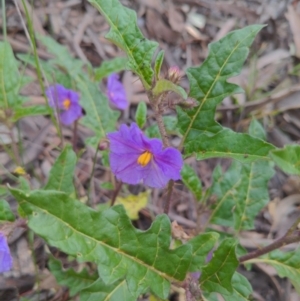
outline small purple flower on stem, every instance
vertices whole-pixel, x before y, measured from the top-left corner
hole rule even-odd
[[[128,102],[125,89],[123,85],[119,80],[119,76],[117,74],[113,73],[108,77],[107,84],[107,95],[112,104],[117,108],[121,110],[123,110],[127,108],[128,104]]]
[[[12,267],[12,258],[10,252],[10,250],[7,243],[6,237],[0,231],[0,273],[6,272],[10,270]]]
[[[163,149],[162,141],[155,138],[151,139],[145,136],[136,124],[132,123],[130,127],[124,124],[120,128],[118,132],[110,133],[107,135],[110,141],[110,163],[112,171],[119,180],[129,184],[138,184],[142,179],[145,185],[156,188],[161,188],[165,187],[169,180],[177,180],[181,178],[180,173],[183,164],[183,160],[181,154],[177,149],[170,147]]]
[[[65,125],[69,125],[71,124],[82,116],[82,108],[79,103],[79,94],[71,89],[67,89],[63,86],[59,84],[54,85],[49,87],[46,91],[46,95],[49,101],[49,105],[54,108],[58,108],[61,111],[60,116],[61,123]]]

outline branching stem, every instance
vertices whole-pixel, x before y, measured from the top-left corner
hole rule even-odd
[[[297,242],[300,242],[300,230],[296,231],[297,227],[300,222],[300,218],[298,218],[293,224],[291,227],[283,237],[275,241],[269,245],[265,247],[256,250],[245,255],[240,257],[239,260],[240,263],[253,259],[268,253],[272,251],[280,248],[286,245]]]

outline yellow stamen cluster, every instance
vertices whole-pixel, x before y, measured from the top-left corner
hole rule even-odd
[[[67,110],[70,108],[71,102],[69,99],[65,99],[63,102],[63,107]]]
[[[139,157],[138,156],[137,163],[143,166],[144,167],[150,162],[153,156],[151,152],[147,151],[143,152]]]

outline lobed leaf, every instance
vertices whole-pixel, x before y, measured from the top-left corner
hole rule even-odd
[[[267,161],[256,161],[248,164],[242,164],[238,162],[233,162],[227,172],[221,175],[219,168],[215,171],[213,176],[214,182],[211,190],[212,194],[217,197],[211,217],[211,222],[220,225],[233,227],[235,230],[239,231],[243,229],[250,229],[254,228],[254,219],[261,209],[268,203],[269,199],[267,184],[270,179],[274,174],[273,166]]]
[[[125,69],[126,69],[127,63],[128,63],[128,59],[124,57],[119,57],[106,61],[103,62],[100,67],[94,69],[95,78],[94,76],[95,81],[99,81],[113,73],[117,73]]]
[[[300,146],[298,145],[286,145],[283,149],[279,149],[273,150],[270,153],[270,157],[273,159],[277,166],[285,172],[289,174],[300,175]]]
[[[50,172],[48,181],[44,188],[46,190],[55,190],[64,192],[70,195],[73,191],[74,193],[73,177],[77,160],[76,154],[72,149],[71,145],[67,145],[57,158]]]
[[[232,286],[233,290],[231,293],[224,289],[220,291],[221,294],[225,301],[247,301],[249,300],[249,296],[252,292],[252,288],[250,284],[247,279],[242,275],[236,272],[235,272],[232,278]],[[213,293],[206,297],[206,301],[209,301],[218,300],[218,299],[215,293]]]
[[[189,270],[191,272],[195,272],[201,270],[204,265],[205,265],[207,256],[210,251],[212,250],[216,243],[219,237],[219,234],[214,232],[209,232],[211,233],[206,233],[199,235],[198,235],[189,241],[188,244],[192,246],[193,251],[192,252],[192,259]]]
[[[153,56],[158,44],[157,42],[147,40],[142,34],[137,25],[137,19],[135,11],[132,10],[125,7],[117,0],[90,0],[88,1],[97,8],[106,19],[110,26],[110,30],[106,37],[126,52],[128,59],[128,68],[130,69],[138,75],[147,90],[151,88],[154,73],[151,66]]]
[[[87,288],[81,291],[80,296],[80,301],[122,301],[120,300],[129,301],[135,301],[137,298],[129,292],[127,285],[126,280],[120,280],[108,285],[107,286],[100,277],[97,281]]]
[[[169,218],[165,215],[158,216],[152,224],[151,228],[144,232],[136,229],[132,225],[122,206],[115,206],[102,212],[98,212],[69,197],[65,193],[49,190],[26,192],[15,189],[9,189],[18,202],[22,211],[28,215],[29,221],[28,225],[33,231],[44,238],[50,245],[54,246],[71,255],[76,256],[78,260],[95,262],[98,266],[99,273],[105,283],[110,284],[120,279],[126,278],[129,290],[137,296],[149,288],[161,298],[166,298],[169,292],[170,281],[183,281],[189,268],[192,257],[192,246],[188,244],[183,245],[176,249],[170,250],[171,230]]]
[[[255,258],[247,261],[244,263],[251,263],[260,262],[265,263],[271,265],[275,268],[277,272],[280,277],[287,277],[292,283],[299,295],[300,293],[300,250],[299,248],[294,251],[290,252],[283,252],[279,250],[274,251],[262,258]]]
[[[187,69],[187,73],[190,83],[190,96],[198,102],[198,106],[191,109],[185,109],[177,107],[179,126],[183,135],[182,144],[185,148],[185,154],[189,155],[193,153],[197,154],[198,159],[202,159],[214,157],[228,157],[237,159],[243,161],[252,161],[258,158],[266,159],[270,150],[275,147],[259,139],[250,136],[246,134],[240,134],[224,128],[218,123],[214,119],[216,107],[224,98],[233,94],[244,92],[240,87],[232,83],[226,82],[229,78],[235,76],[240,73],[244,62],[248,54],[250,46],[256,35],[261,29],[263,25],[252,25],[242,29],[234,31],[230,33],[219,41],[213,43],[209,45],[209,56],[200,67],[194,67]]]
[[[253,119],[250,124],[249,129],[249,134],[254,137],[264,140],[266,140],[266,133],[264,128],[260,122],[255,119]]]
[[[109,132],[114,131],[117,123],[117,120],[120,114],[116,111],[113,111],[109,106],[107,97],[100,91],[97,83],[92,83],[90,80],[83,76],[77,76],[76,80],[78,87],[81,92],[81,96],[80,103],[84,109],[87,114],[82,118],[81,123],[87,127],[93,130],[95,135],[89,142],[92,145],[97,148],[100,140],[106,137],[106,133]]]
[[[229,238],[222,241],[222,242],[216,251],[214,251],[213,256],[211,260],[202,270],[200,281],[200,288],[204,291],[209,293],[213,292],[217,292],[221,293],[225,289],[231,293],[233,290],[231,282],[232,277],[235,271],[239,264],[235,251],[237,243],[238,242],[234,239]]]
[[[3,221],[8,221],[13,222],[15,219],[15,217],[7,201],[5,200],[0,200],[0,222]]]
[[[72,269],[63,270],[61,262],[52,257],[49,258],[48,265],[50,270],[60,285],[67,286],[70,290],[70,296],[73,296],[80,292],[91,285],[98,279],[98,275],[96,274],[89,274],[87,270],[85,269],[84,269],[80,272],[76,272]]]
[[[201,199],[202,193],[202,184],[198,176],[192,167],[186,164],[185,163],[181,171],[182,180],[183,182],[189,190],[193,193],[195,197],[198,201]]]
[[[50,61],[52,65],[56,64],[63,68],[63,70],[70,74],[71,76],[75,76],[81,74],[82,72],[83,62],[77,59],[74,59],[66,47],[62,45],[57,42],[52,38],[47,36],[41,36],[37,38],[46,46],[47,50],[55,56],[56,57],[50,60]],[[53,80],[53,76],[51,80],[52,82]]]

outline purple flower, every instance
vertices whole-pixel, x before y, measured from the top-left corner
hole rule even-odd
[[[6,272],[9,271],[12,267],[12,258],[10,254],[10,250],[7,243],[6,237],[1,233],[0,234],[0,273]]]
[[[119,81],[119,77],[117,74],[113,73],[108,77],[107,84],[107,94],[109,99],[115,107],[121,110],[123,110],[127,108],[128,104],[128,102],[123,84]]]
[[[82,108],[79,103],[79,94],[71,89],[67,89],[63,86],[59,84],[54,85],[49,87],[46,91],[46,95],[49,101],[49,105],[52,107],[57,108],[61,111],[60,116],[61,123],[65,125],[69,125],[82,116]]]
[[[162,141],[156,138],[152,139],[146,137],[136,124],[132,123],[130,127],[124,124],[120,128],[118,132],[110,133],[107,135],[110,141],[110,163],[112,171],[120,181],[130,184],[136,184],[143,180],[144,184],[151,187],[162,188],[166,185],[169,180],[177,180],[181,178],[180,173],[183,163],[182,157],[180,153],[177,149],[170,147],[163,149]]]

